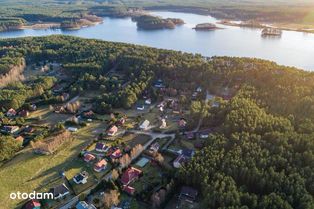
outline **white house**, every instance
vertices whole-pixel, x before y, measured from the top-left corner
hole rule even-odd
[[[137,105],[137,110],[141,111],[145,110],[145,106],[143,105],[139,105],[138,107]]]
[[[140,126],[139,128],[143,130],[147,130],[149,128],[150,122],[147,120],[145,120]]]
[[[151,99],[147,99],[146,101],[145,99],[145,104],[147,105],[151,105],[152,102]]]
[[[175,168],[180,168],[182,165],[182,163],[186,162],[185,156],[181,154],[182,155],[180,155],[174,160],[173,165]]]
[[[77,132],[78,130],[78,128],[72,127],[68,127],[67,130],[71,132]]]

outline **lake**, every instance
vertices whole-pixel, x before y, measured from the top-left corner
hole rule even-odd
[[[192,29],[196,24],[210,22],[215,24],[218,20],[212,17],[194,14],[172,12],[160,11],[153,11],[152,14],[164,17],[179,18],[183,19],[187,23],[172,30],[156,30],[152,31],[138,30],[135,23],[129,18],[120,19],[105,17],[103,23],[94,26],[83,28],[79,30],[66,31],[58,29],[40,29],[36,30],[30,29],[5,32],[0,32],[0,38],[7,38],[31,36],[43,36],[55,34],[60,34],[77,36],[87,38],[94,38],[109,41],[121,42],[144,45],[159,48],[169,49],[201,54],[205,56],[224,56],[253,57],[271,60],[283,65],[289,66],[293,66],[310,71],[314,69],[314,34],[290,31],[283,31],[282,38],[265,38],[261,37],[261,29],[242,28],[229,26],[217,25],[225,29],[210,31],[196,31]]]

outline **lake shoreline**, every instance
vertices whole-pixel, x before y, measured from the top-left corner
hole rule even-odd
[[[274,61],[281,65],[292,66],[309,71],[314,70],[314,62],[311,56],[314,52],[314,49],[311,47],[314,40],[314,35],[310,34],[306,35],[302,33],[294,32],[284,32],[281,37],[261,37],[261,29],[249,29],[237,27],[229,27],[217,24],[217,27],[225,28],[221,30],[198,31],[192,30],[196,25],[202,23],[209,23],[216,24],[218,20],[210,16],[199,15],[188,13],[170,12],[157,10],[159,11],[150,11],[150,15],[157,16],[163,19],[169,18],[176,19],[182,19],[186,24],[177,27],[171,30],[166,29],[154,30],[142,30],[137,27],[136,23],[130,17],[126,18],[120,18],[104,17],[103,23],[90,27],[85,27],[79,30],[57,29],[40,29],[46,27],[51,27],[56,25],[33,25],[27,29],[0,33],[0,39],[23,37],[29,37],[57,35],[66,35],[92,39],[96,39],[115,42],[135,44],[138,45],[202,55],[206,57],[221,56],[252,57]]]
[[[240,23],[234,23],[234,21],[241,21],[237,19],[228,19],[228,22],[230,22],[230,24],[226,23],[221,23],[224,19],[220,18],[208,9],[203,8],[191,7],[184,7],[164,6],[160,7],[156,6],[157,7],[148,7],[144,8],[150,11],[165,11],[183,13],[193,14],[209,16],[216,18],[220,22],[216,22],[219,24],[236,27],[258,28],[270,27],[281,30],[287,31],[291,31],[307,33],[314,33],[314,28],[298,28],[282,26],[278,25],[283,23],[267,23],[259,22],[260,26],[258,27],[252,27],[246,26]],[[248,22],[253,20],[247,20],[247,22]]]
[[[235,27],[250,28],[261,28],[270,27],[281,30],[286,31],[291,31],[307,33],[314,34],[314,28],[294,28],[298,26],[279,26],[284,23],[271,23],[255,22],[258,24],[255,26],[247,25],[244,23],[252,21],[254,20],[241,21],[239,24],[233,21],[240,21],[236,19],[231,19],[225,20],[220,18],[213,12],[208,9],[199,7],[192,7],[170,6],[153,6],[149,7],[144,7],[145,14],[150,15],[150,11],[155,12],[161,11],[165,11],[181,13],[194,14],[214,17],[218,20],[217,24]],[[71,27],[67,28],[62,27],[62,23],[56,22],[30,23],[18,27],[14,30],[35,29],[33,30],[42,29],[54,29],[75,30],[79,30],[85,27],[90,27],[102,23],[102,21],[91,22],[91,20],[87,25],[81,24],[75,27]],[[100,18],[104,19],[105,17],[116,18],[123,18],[118,16],[117,17],[113,16],[101,16]],[[0,31],[0,32],[5,32],[12,31],[9,29]],[[129,17],[133,18],[132,17],[131,13]]]

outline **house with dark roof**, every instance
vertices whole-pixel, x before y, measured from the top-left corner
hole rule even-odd
[[[189,131],[191,132],[186,132],[185,135],[186,135],[186,139],[193,140],[191,139],[195,139],[195,132]]]
[[[65,184],[62,184],[60,185],[50,189],[49,193],[52,193],[54,197],[54,199],[59,199],[64,197],[69,194],[70,194],[70,192],[68,188],[67,188]]]
[[[184,185],[181,189],[179,197],[180,200],[188,201],[186,202],[193,203],[195,201],[198,194],[198,191],[195,189],[191,187],[185,186]]]
[[[22,110],[18,113],[20,117],[28,117],[29,115],[29,111],[25,110]]]
[[[150,150],[154,152],[158,152],[158,151],[160,147],[159,143],[157,142],[156,142],[150,146]]]
[[[102,143],[98,142],[97,144],[96,142],[96,147],[95,148],[97,152],[107,152],[109,149],[108,145],[107,147],[105,143]]]
[[[19,129],[19,127],[17,126],[4,126],[4,128],[3,126],[1,130],[3,133],[12,134],[16,133]]]
[[[136,180],[140,177],[141,174],[142,176],[142,171],[136,168],[132,167],[131,167],[127,169],[123,174],[121,178],[121,183],[124,185],[128,185]]]
[[[205,130],[201,130],[197,133],[199,134],[199,138],[204,139],[208,138],[210,133],[214,132],[213,131],[212,129],[203,129]]]
[[[26,133],[31,133],[35,131],[35,129],[34,128],[30,126],[26,126],[23,131]]]
[[[88,180],[89,174],[85,171],[82,172],[73,177],[73,181],[77,184],[83,184],[87,183],[87,178]]]
[[[184,149],[181,151],[182,155],[183,155],[187,158],[189,158],[189,159],[193,157],[195,153],[196,152],[192,149]]]
[[[186,162],[187,162],[194,156],[195,152],[194,150],[190,149],[185,149],[181,151],[179,156],[174,160],[173,165],[175,168],[179,168]]]

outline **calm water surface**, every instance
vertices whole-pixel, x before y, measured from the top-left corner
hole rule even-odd
[[[160,30],[148,31],[138,30],[135,23],[129,18],[122,19],[108,18],[104,18],[104,22],[98,25],[72,31],[65,31],[58,29],[47,29],[35,30],[31,29],[16,31],[4,32],[0,33],[0,38],[35,36],[43,36],[55,34],[59,34],[72,35],[87,38],[93,38],[111,41],[130,43],[175,50],[194,53],[199,53],[205,56],[219,56],[224,55],[228,56],[249,57],[261,58],[271,60],[283,65],[293,66],[307,70],[314,70],[314,34],[309,34],[298,32],[288,31],[284,31],[281,38],[265,38],[261,37],[261,29],[248,29],[236,27],[222,26],[224,29],[212,31],[196,31],[192,29],[196,24],[208,22],[217,23],[216,19],[209,16],[205,16],[193,14],[160,11],[156,12],[152,12],[152,14],[164,17],[170,17],[181,18],[187,23],[172,30]]]

